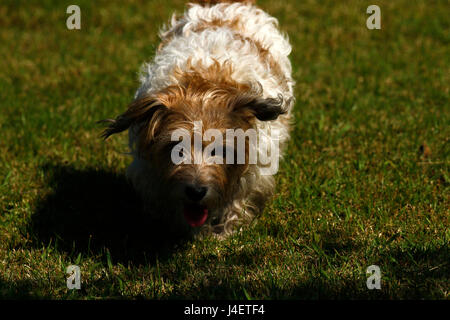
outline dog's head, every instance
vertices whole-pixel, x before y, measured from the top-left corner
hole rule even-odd
[[[133,147],[138,157],[148,162],[152,168],[157,168],[160,179],[170,194],[166,196],[172,204],[179,204],[183,209],[184,217],[190,226],[201,226],[212,213],[223,207],[232,200],[236,192],[240,192],[240,180],[252,164],[251,155],[255,142],[250,135],[255,126],[256,120],[265,121],[275,120],[280,115],[284,113],[282,98],[262,98],[261,90],[247,85],[238,84],[228,78],[223,69],[217,70],[211,68],[202,72],[192,71],[178,74],[178,84],[166,88],[158,92],[141,96],[134,101],[123,114],[110,122],[103,135],[106,139],[113,134],[129,129],[134,132]],[[239,136],[244,133],[244,148],[239,148]]]

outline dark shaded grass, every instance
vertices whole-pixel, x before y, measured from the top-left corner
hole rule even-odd
[[[188,240],[169,233],[167,226],[161,225],[160,221],[152,221],[142,213],[141,199],[134,193],[133,189],[124,176],[113,172],[86,168],[80,171],[69,166],[60,166],[46,165],[43,169],[49,176],[49,184],[54,190],[42,203],[38,204],[36,212],[32,216],[29,232],[32,236],[33,244],[37,247],[53,245],[59,249],[64,251],[74,258],[79,254],[86,255],[97,255],[103,253],[106,248],[115,261],[126,264],[130,262],[136,264],[143,264],[154,263],[157,256],[161,259],[176,245]]]

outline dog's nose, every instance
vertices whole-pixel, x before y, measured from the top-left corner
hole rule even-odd
[[[189,199],[193,201],[200,201],[205,196],[207,191],[207,187],[199,186],[188,185],[185,189],[185,192]]]

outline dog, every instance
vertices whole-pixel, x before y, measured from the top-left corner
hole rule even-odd
[[[107,119],[108,125],[102,134],[105,138],[128,129],[130,153],[134,159],[127,170],[127,176],[143,201],[145,211],[151,216],[153,221],[175,233],[188,234],[211,234],[221,237],[226,237],[250,222],[262,212],[268,199],[273,195],[275,187],[273,173],[263,174],[267,164],[250,162],[250,139],[245,140],[244,161],[234,163],[227,158],[236,159],[236,152],[228,141],[214,148],[211,156],[227,160],[222,162],[201,161],[174,163],[174,155],[184,159],[194,157],[197,151],[190,148],[196,137],[204,138],[203,133],[210,129],[221,134],[231,129],[246,132],[253,130],[262,137],[256,150],[269,149],[274,152],[274,146],[283,151],[289,138],[294,100],[292,70],[289,58],[291,47],[287,38],[278,28],[278,21],[256,6],[255,1],[197,1],[189,4],[183,16],[173,15],[170,24],[160,31],[161,41],[152,62],[143,65],[140,80],[141,84],[127,110],[115,119]],[[189,133],[187,138],[195,138],[180,146],[179,141],[173,141],[174,133],[181,130]],[[203,138],[199,144],[202,149],[207,145]]]

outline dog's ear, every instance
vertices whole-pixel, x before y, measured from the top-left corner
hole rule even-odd
[[[283,107],[283,98],[280,94],[277,98],[248,97],[243,99],[235,106],[234,110],[241,113],[246,117],[255,117],[259,120],[264,121],[276,120],[279,116],[287,112]]]
[[[129,105],[127,110],[123,114],[119,115],[116,119],[107,119],[99,121],[101,123],[109,123],[108,127],[103,131],[102,136],[105,140],[113,134],[119,133],[128,129],[131,125],[151,121],[156,112],[163,112],[167,110],[167,107],[160,102],[159,100],[152,96],[144,96],[144,97],[137,99]]]

